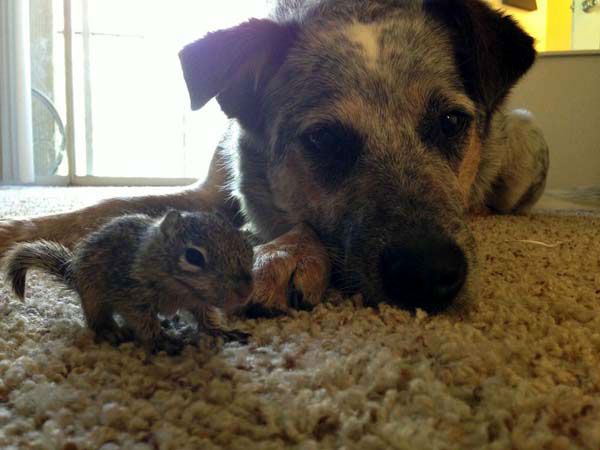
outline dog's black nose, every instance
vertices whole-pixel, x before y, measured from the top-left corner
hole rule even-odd
[[[381,256],[380,267],[384,290],[391,302],[400,306],[411,309],[420,308],[430,313],[434,313],[442,311],[450,305],[464,284],[466,279],[468,267],[464,253],[457,245],[450,241],[437,238],[418,239],[398,247],[392,247],[385,249]]]

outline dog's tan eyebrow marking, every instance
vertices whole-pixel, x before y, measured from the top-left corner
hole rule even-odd
[[[435,99],[437,104],[447,109],[456,109],[461,110],[465,113],[474,116],[477,111],[476,105],[474,103],[469,97],[464,94],[447,89],[438,88],[438,89],[434,91],[430,98],[431,99]]]
[[[380,46],[379,39],[380,29],[375,25],[369,25],[355,21],[344,31],[349,40],[358,45],[363,49],[363,54],[368,67],[372,69],[376,68],[377,66],[380,55]]]
[[[470,98],[463,94],[453,94],[450,98],[454,104],[461,107],[466,112],[474,116],[476,112],[476,108],[473,101]]]

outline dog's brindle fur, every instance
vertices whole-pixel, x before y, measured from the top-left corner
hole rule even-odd
[[[369,303],[386,302],[409,308],[421,307],[434,312],[469,299],[475,292],[478,266],[474,241],[464,215],[489,210],[501,213],[524,213],[537,201],[544,187],[548,166],[548,152],[544,139],[526,112],[505,113],[501,107],[511,88],[535,61],[533,41],[514,21],[477,0],[280,0],[271,19],[250,21],[233,28],[212,33],[185,48],[180,55],[194,110],[216,96],[224,112],[234,120],[227,136],[216,151],[207,181],[181,193],[167,196],[112,200],[76,213],[5,223],[0,227],[0,250],[14,241],[44,238],[69,242],[123,211],[160,214],[170,207],[191,210],[219,208],[239,218],[239,210],[265,244],[257,248],[255,301],[282,311],[289,306],[289,291],[299,291],[309,306],[321,300],[331,272],[334,283],[348,292],[362,291]]]

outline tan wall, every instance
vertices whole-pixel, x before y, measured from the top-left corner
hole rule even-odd
[[[551,168],[549,178],[549,189],[559,189],[577,186],[600,185],[600,52],[592,53],[583,54],[569,53],[558,55],[546,54],[539,57],[535,66],[514,91],[509,103],[510,107],[516,108],[525,107],[533,112],[545,133],[550,146],[551,156]]]

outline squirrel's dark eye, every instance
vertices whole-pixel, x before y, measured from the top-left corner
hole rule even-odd
[[[446,138],[451,138],[455,137],[466,130],[471,121],[471,117],[464,113],[456,111],[445,113],[440,117],[440,126],[442,132]]]
[[[197,267],[204,268],[206,264],[206,259],[202,252],[196,249],[192,248],[188,248],[185,252],[185,258],[188,263]]]

